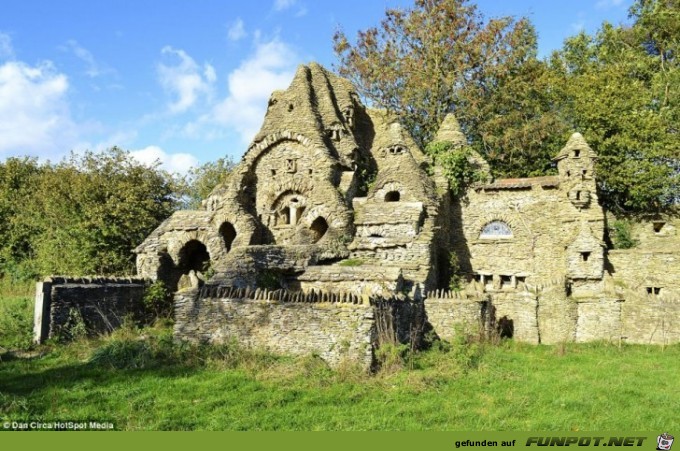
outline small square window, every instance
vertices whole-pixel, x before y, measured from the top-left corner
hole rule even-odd
[[[574,158],[579,158],[580,156],[580,151],[579,149],[575,149],[573,154]]]
[[[585,262],[587,262],[589,260],[591,253],[592,252],[581,252],[582,261]]]
[[[655,233],[660,233],[665,225],[665,222],[661,221],[655,221],[657,222],[653,222],[653,229]]]
[[[506,275],[502,275],[500,276],[501,288],[512,288],[512,276]]]

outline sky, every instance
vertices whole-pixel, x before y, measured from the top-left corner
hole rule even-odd
[[[56,162],[72,152],[100,151],[114,145],[130,151],[139,160],[150,165],[157,160],[169,171],[183,173],[192,167],[227,156],[238,162],[261,124],[271,91],[289,86],[297,65],[316,61],[332,70],[337,61],[332,49],[332,34],[340,28],[353,40],[358,30],[378,25],[387,8],[409,8],[413,0],[177,0],[2,0],[0,19],[0,160],[13,156],[32,156]],[[484,17],[528,16],[538,31],[539,57],[561,47],[564,39],[580,31],[595,32],[603,21],[625,23],[632,0],[479,0],[475,1]]]

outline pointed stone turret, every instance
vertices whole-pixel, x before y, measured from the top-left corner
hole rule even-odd
[[[451,142],[454,144],[454,148],[459,148],[467,144],[467,140],[461,129],[459,122],[453,114],[449,113],[445,117],[433,141],[436,142]],[[484,175],[483,179],[490,183],[492,179],[489,163],[476,151],[471,151],[470,162],[477,166],[478,170]]]
[[[466,138],[462,131],[459,123],[452,113],[447,114],[438,131],[434,141],[437,142],[449,141],[461,146],[467,143]]]
[[[573,133],[566,144],[553,160],[557,162],[558,173],[563,179],[567,179],[575,183],[578,181],[583,183],[588,189],[594,189],[594,171],[595,161],[598,157],[595,151],[589,145],[580,133]]]
[[[559,161],[567,157],[574,158],[586,158],[597,159],[598,157],[594,150],[589,145],[585,139],[580,133],[577,132],[572,134],[566,144],[561,150],[556,157],[553,158],[553,161]]]

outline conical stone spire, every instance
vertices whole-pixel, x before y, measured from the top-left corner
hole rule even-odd
[[[585,139],[580,133],[577,132],[572,134],[564,147],[553,160],[556,161],[567,157],[575,151],[580,151],[579,156],[582,157],[597,158],[597,155],[593,149],[589,145]]]
[[[438,142],[449,141],[459,145],[463,145],[466,143],[466,139],[456,118],[452,113],[447,114],[438,131],[434,141]]]

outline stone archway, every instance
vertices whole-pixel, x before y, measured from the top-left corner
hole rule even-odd
[[[178,256],[177,268],[184,274],[188,274],[191,270],[203,273],[210,267],[210,256],[206,246],[201,241],[193,239],[187,242],[180,250]]]

